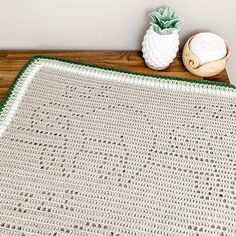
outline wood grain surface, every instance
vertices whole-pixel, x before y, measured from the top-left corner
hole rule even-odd
[[[202,79],[212,80],[216,81],[225,82],[229,82],[228,76],[225,70],[218,75],[210,78],[205,78],[197,77],[193,75],[184,68],[181,58],[181,53],[179,53],[172,64],[166,69],[162,71],[156,71],[148,68],[145,64],[143,60],[141,52],[135,51],[51,51],[41,51],[31,50],[33,51],[26,50],[22,51],[8,50],[0,51],[0,101],[8,90],[10,85],[13,81],[26,62],[35,55],[45,55],[49,56],[62,58],[68,60],[74,61],[78,61],[86,63],[115,68],[127,71],[135,72],[139,72],[148,74],[152,74],[164,76],[172,76],[197,80]]]

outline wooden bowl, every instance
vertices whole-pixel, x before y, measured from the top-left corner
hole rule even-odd
[[[225,58],[218,60],[210,62],[200,65],[200,63],[197,57],[190,51],[190,47],[189,46],[190,42],[195,35],[193,35],[186,43],[183,50],[182,57],[183,62],[187,70],[193,74],[197,76],[204,77],[210,77],[218,74],[225,69],[226,66],[228,62],[231,52],[231,50],[227,42],[225,42],[226,44],[227,50],[227,54]]]

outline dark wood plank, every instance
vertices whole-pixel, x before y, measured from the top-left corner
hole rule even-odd
[[[46,50],[39,51],[33,50],[8,50],[0,51],[0,101],[6,93],[10,85],[13,81],[18,73],[27,61],[31,58],[36,55],[45,55],[49,56],[62,58],[67,60],[76,61],[108,67],[119,69],[127,71],[158,75],[165,76],[172,76],[191,79],[197,80],[201,79],[205,79],[224,82],[229,82],[228,76],[226,71],[224,71],[218,75],[210,78],[203,78],[195,76],[188,72],[183,65],[181,58],[181,53],[179,53],[172,64],[166,69],[162,71],[156,71],[151,69],[146,66],[143,60],[141,52],[135,51],[78,51],[70,50],[72,51]]]

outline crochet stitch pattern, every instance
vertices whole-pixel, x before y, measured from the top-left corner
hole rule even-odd
[[[143,74],[129,73],[39,56],[32,59],[19,74],[0,107],[0,235],[33,236],[37,235],[60,236],[82,235],[131,236],[156,235],[175,236],[236,235],[236,115],[236,90],[233,86],[221,83],[207,82],[188,82],[177,78],[148,76]]]

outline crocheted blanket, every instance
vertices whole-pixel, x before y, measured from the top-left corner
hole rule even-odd
[[[20,236],[43,235],[57,236],[66,235],[105,235],[114,236],[131,235],[135,236],[152,235],[236,235],[236,125],[236,91],[233,86],[221,83],[199,82],[189,82],[175,78],[148,76],[62,61],[43,57],[35,57],[24,68],[18,76],[1,105],[0,124],[0,235],[16,235]]]

